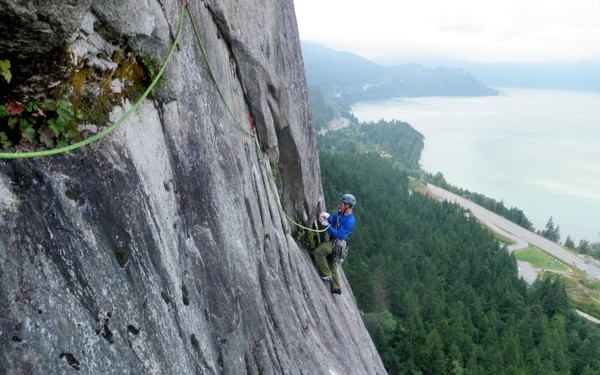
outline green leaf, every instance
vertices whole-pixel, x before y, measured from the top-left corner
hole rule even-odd
[[[56,111],[57,106],[57,102],[47,101],[41,105],[41,106],[47,110],[52,111]]]
[[[53,133],[48,127],[44,127],[37,132],[40,136],[40,141],[44,143],[48,148],[52,148],[54,146]]]
[[[40,100],[39,98],[35,98],[37,99],[33,99],[26,103],[25,108],[28,112],[33,112],[37,111]]]
[[[0,106],[0,118],[6,117],[10,115],[10,113],[6,107],[7,106],[1,105]]]
[[[62,132],[64,128],[64,124],[60,121],[57,119],[49,119],[48,122],[48,126],[54,133],[57,138]]]
[[[57,146],[60,147],[66,147],[68,144],[68,142],[66,138],[64,137],[60,137],[58,140]]]
[[[9,70],[11,66],[9,60],[0,60],[0,71],[2,71]]]
[[[57,104],[56,108],[56,112],[59,118],[65,122],[67,122],[72,119],[74,115],[74,111],[70,103],[66,101],[62,98]]]
[[[14,129],[16,125],[18,122],[19,118],[15,117],[10,117],[8,120],[8,125],[10,129]]]
[[[69,121],[72,117],[72,109],[71,112],[68,108],[60,107],[59,107],[56,112],[58,116],[59,119],[65,122]]]
[[[80,139],[80,133],[76,128],[72,127],[66,130],[66,134],[67,138],[71,138]]]
[[[11,68],[10,61],[8,60],[0,60],[0,75],[2,75],[9,84],[12,78],[12,75],[10,71],[10,66]]]
[[[27,120],[21,118],[20,123],[20,130],[23,138],[27,139],[30,142],[32,142],[35,136],[36,132],[34,128],[32,126]]]
[[[9,148],[12,144],[13,143],[8,140],[8,136],[3,132],[0,132],[0,145],[5,149]]]

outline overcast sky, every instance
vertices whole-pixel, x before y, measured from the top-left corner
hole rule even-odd
[[[301,40],[317,42],[335,50],[351,52],[380,63],[400,61],[419,62],[434,59],[447,59],[472,62],[567,62],[600,60],[600,1],[594,0],[452,0],[415,0],[409,1],[387,0],[294,0]]]

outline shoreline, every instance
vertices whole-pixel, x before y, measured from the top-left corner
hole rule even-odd
[[[407,122],[426,138],[420,161],[421,168],[433,174],[441,172],[450,184],[462,187],[523,211],[536,229],[544,229],[550,216],[559,227],[563,243],[569,236],[576,245],[583,239],[592,243],[600,242],[600,227],[597,223],[597,213],[600,209],[600,200],[597,194],[600,184],[596,177],[600,172],[600,157],[594,145],[600,141],[600,130],[596,127],[600,114],[597,108],[600,93],[596,92],[499,87],[506,96],[462,98],[451,97],[431,98],[417,98],[404,102],[376,104],[366,101],[351,112],[359,120],[365,122],[381,119]]]

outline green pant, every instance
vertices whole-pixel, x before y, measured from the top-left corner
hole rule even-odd
[[[335,261],[335,254],[333,254],[331,241],[327,241],[322,244],[313,252],[317,266],[322,277],[331,276],[332,280],[331,289],[340,289],[340,285],[339,278],[337,271],[337,265]]]

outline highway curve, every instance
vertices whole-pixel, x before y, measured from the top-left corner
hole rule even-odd
[[[430,194],[442,200],[457,204],[468,210],[483,223],[491,229],[516,243],[507,247],[509,251],[519,250],[528,246],[528,244],[532,244],[547,252],[564,263],[582,270],[588,274],[590,278],[596,279],[600,279],[600,267],[597,265],[567,250],[559,245],[508,220],[466,199],[434,185],[427,183],[427,189]],[[524,280],[531,284],[537,277],[536,273],[529,263],[518,261],[519,273]],[[600,320],[581,311],[576,310],[582,317],[596,324],[600,324]]]
[[[468,210],[483,223],[490,228],[500,234],[514,241],[516,243],[508,247],[509,251],[516,250],[527,247],[528,243],[534,245],[550,254],[564,263],[582,270],[588,274],[590,278],[596,279],[600,279],[600,267],[584,258],[567,250],[558,244],[526,229],[482,207],[464,198],[431,184],[427,184],[427,189],[432,195],[444,200],[455,203]]]

